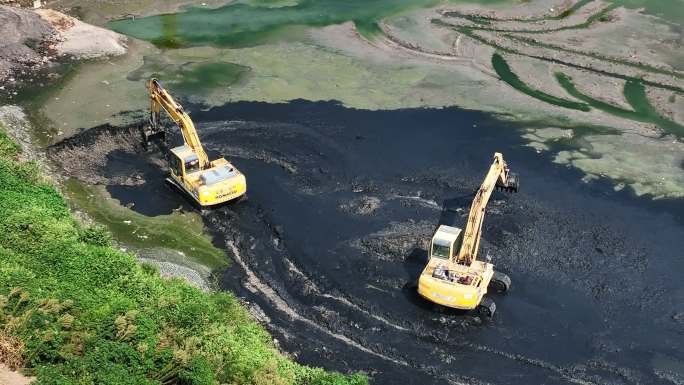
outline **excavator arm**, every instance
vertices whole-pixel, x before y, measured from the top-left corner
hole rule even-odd
[[[184,110],[161,85],[157,79],[151,79],[148,84],[148,88],[150,97],[150,124],[152,133],[158,133],[163,131],[160,122],[160,114],[162,109],[173,119],[180,129],[186,146],[188,146],[196,153],[199,160],[200,169],[205,169],[210,166],[208,157],[201,144],[195,127],[190,117]]]
[[[464,233],[459,252],[453,255],[451,262],[470,266],[477,257],[486,207],[493,191],[496,187],[513,192],[517,192],[518,186],[518,180],[516,174],[510,173],[502,154],[498,152],[494,154],[494,160],[482,184],[478,190],[473,201]]]

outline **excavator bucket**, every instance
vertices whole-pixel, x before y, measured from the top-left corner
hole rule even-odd
[[[142,125],[141,128],[142,142],[145,149],[148,149],[153,142],[157,142],[166,143],[166,130],[162,128],[163,129],[153,129],[151,125]]]
[[[509,173],[505,184],[501,183],[497,180],[496,189],[502,191],[513,193],[517,193],[519,186],[519,177],[517,173]]]
[[[507,183],[508,191],[511,192],[516,193],[518,192],[519,184],[519,177],[517,173],[509,173]]]

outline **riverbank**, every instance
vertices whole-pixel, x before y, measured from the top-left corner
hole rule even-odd
[[[0,101],[10,101],[16,99],[21,91],[29,86],[39,89],[58,81],[61,76],[60,65],[85,60],[109,58],[126,54],[128,38],[115,32],[91,25],[52,9],[27,9],[0,5],[0,36],[4,37],[0,44]]]
[[[0,261],[0,360],[37,377],[35,384],[51,384],[56,381],[140,384],[180,381],[191,384],[231,383],[282,384],[362,384],[367,381],[360,375],[345,376],[295,364],[280,354],[264,329],[256,324],[233,295],[226,293],[207,294],[180,279],[164,279],[151,264],[139,265],[133,255],[112,248],[110,234],[100,226],[82,226],[71,215],[66,203],[57,191],[41,177],[34,163],[19,161],[21,148],[6,136],[4,129],[0,128],[0,214],[5,219],[0,226],[0,247],[3,257]]]

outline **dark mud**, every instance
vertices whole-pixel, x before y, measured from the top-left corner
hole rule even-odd
[[[219,277],[222,287],[244,297],[253,313],[270,329],[281,347],[302,362],[343,371],[366,370],[376,384],[444,384],[448,383],[495,384],[671,384],[684,379],[684,292],[682,251],[684,244],[684,207],[680,201],[651,201],[613,192],[611,183],[584,184],[576,171],[556,164],[522,144],[515,127],[482,114],[458,109],[378,111],[349,110],[336,104],[298,101],[287,104],[239,103],[192,113],[208,150],[229,157],[248,177],[248,199],[210,212],[203,217],[219,244],[237,261]],[[495,193],[486,219],[481,257],[490,259],[513,279],[513,289],[506,297],[495,297],[498,311],[491,321],[460,312],[437,308],[418,298],[411,286],[425,263],[427,241],[438,223],[463,226],[473,193],[487,169],[494,151],[502,151],[512,169],[521,175],[521,193],[512,196]],[[114,148],[92,169],[115,197],[134,203],[133,210],[145,210],[150,201],[169,200],[169,208],[185,202],[179,195],[144,195],[145,189],[161,189],[163,164],[155,154],[142,154],[132,147],[126,157],[117,157]],[[99,152],[97,141],[81,147],[81,153]],[[128,183],[127,174],[136,172],[145,183]],[[151,207],[146,214],[162,213],[165,208]],[[60,149],[53,149],[53,159],[60,159]]]
[[[192,211],[192,206],[187,202],[179,202],[177,194],[169,189],[162,183],[166,176],[166,161],[158,147],[147,150],[142,146],[140,126],[118,127],[103,125],[85,131],[77,136],[66,139],[48,148],[46,153],[50,159],[59,165],[66,176],[77,178],[85,183],[105,185],[109,193],[124,205],[148,216],[167,214],[180,207]]]

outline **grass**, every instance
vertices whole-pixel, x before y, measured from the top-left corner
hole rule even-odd
[[[111,235],[101,227],[83,227],[72,217],[64,200],[54,187],[42,180],[34,163],[18,161],[19,147],[8,138],[0,126],[0,237],[0,362],[37,376],[35,384],[132,384],[184,385],[197,384],[261,384],[360,385],[368,382],[361,374],[345,375],[299,365],[282,356],[274,347],[267,332],[253,321],[231,293],[205,293],[182,280],[162,278],[152,266],[138,264],[134,256],[111,248]]]

